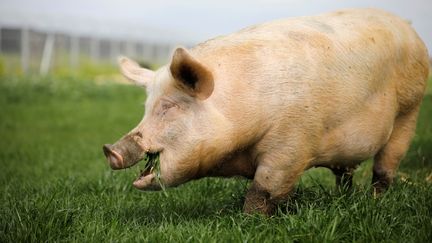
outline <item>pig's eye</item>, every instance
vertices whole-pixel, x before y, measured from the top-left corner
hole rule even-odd
[[[162,115],[165,115],[171,107],[172,108],[176,106],[174,103],[170,102],[163,102],[161,106],[162,110],[161,108],[162,112]]]
[[[163,104],[162,105],[162,110],[167,110],[175,106],[174,104],[170,103],[165,103]]]

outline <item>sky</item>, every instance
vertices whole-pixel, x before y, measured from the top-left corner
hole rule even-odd
[[[0,25],[19,25],[77,33],[82,35],[91,34],[121,38],[146,39],[155,41],[179,43],[197,43],[216,36],[233,32],[253,24],[280,18],[309,15],[313,15],[338,9],[357,7],[374,7],[387,10],[409,20],[427,45],[430,53],[432,49],[432,0],[374,0],[284,0],[219,0],[215,1],[193,0],[151,0],[39,0],[0,0]]]

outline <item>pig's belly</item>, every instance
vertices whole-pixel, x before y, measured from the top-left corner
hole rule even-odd
[[[388,142],[392,131],[395,117],[395,106],[392,102],[392,99],[387,97],[383,98],[377,96],[366,102],[362,108],[354,111],[349,115],[343,119],[343,122],[323,135],[319,147],[319,151],[314,161],[314,165],[326,166],[335,165],[353,165],[372,157]]]

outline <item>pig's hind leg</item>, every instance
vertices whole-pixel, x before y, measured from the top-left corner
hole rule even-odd
[[[353,183],[353,173],[355,168],[349,167],[343,167],[335,166],[337,167],[332,167],[330,168],[332,171],[336,178],[336,186],[343,188],[349,189],[352,187]]]
[[[395,121],[392,133],[388,141],[385,145],[374,157],[373,176],[372,182],[374,189],[374,193],[381,193],[385,191],[392,182],[396,175],[396,171],[401,160],[402,160],[408,149],[415,130],[419,107],[417,107],[405,113],[398,116]]]

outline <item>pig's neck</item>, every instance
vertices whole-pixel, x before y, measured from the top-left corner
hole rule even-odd
[[[246,151],[237,151],[227,156],[218,162],[213,168],[208,171],[201,174],[201,177],[208,176],[224,177],[241,176],[251,179],[254,177],[255,172],[256,168],[252,165],[252,160],[249,155]]]

